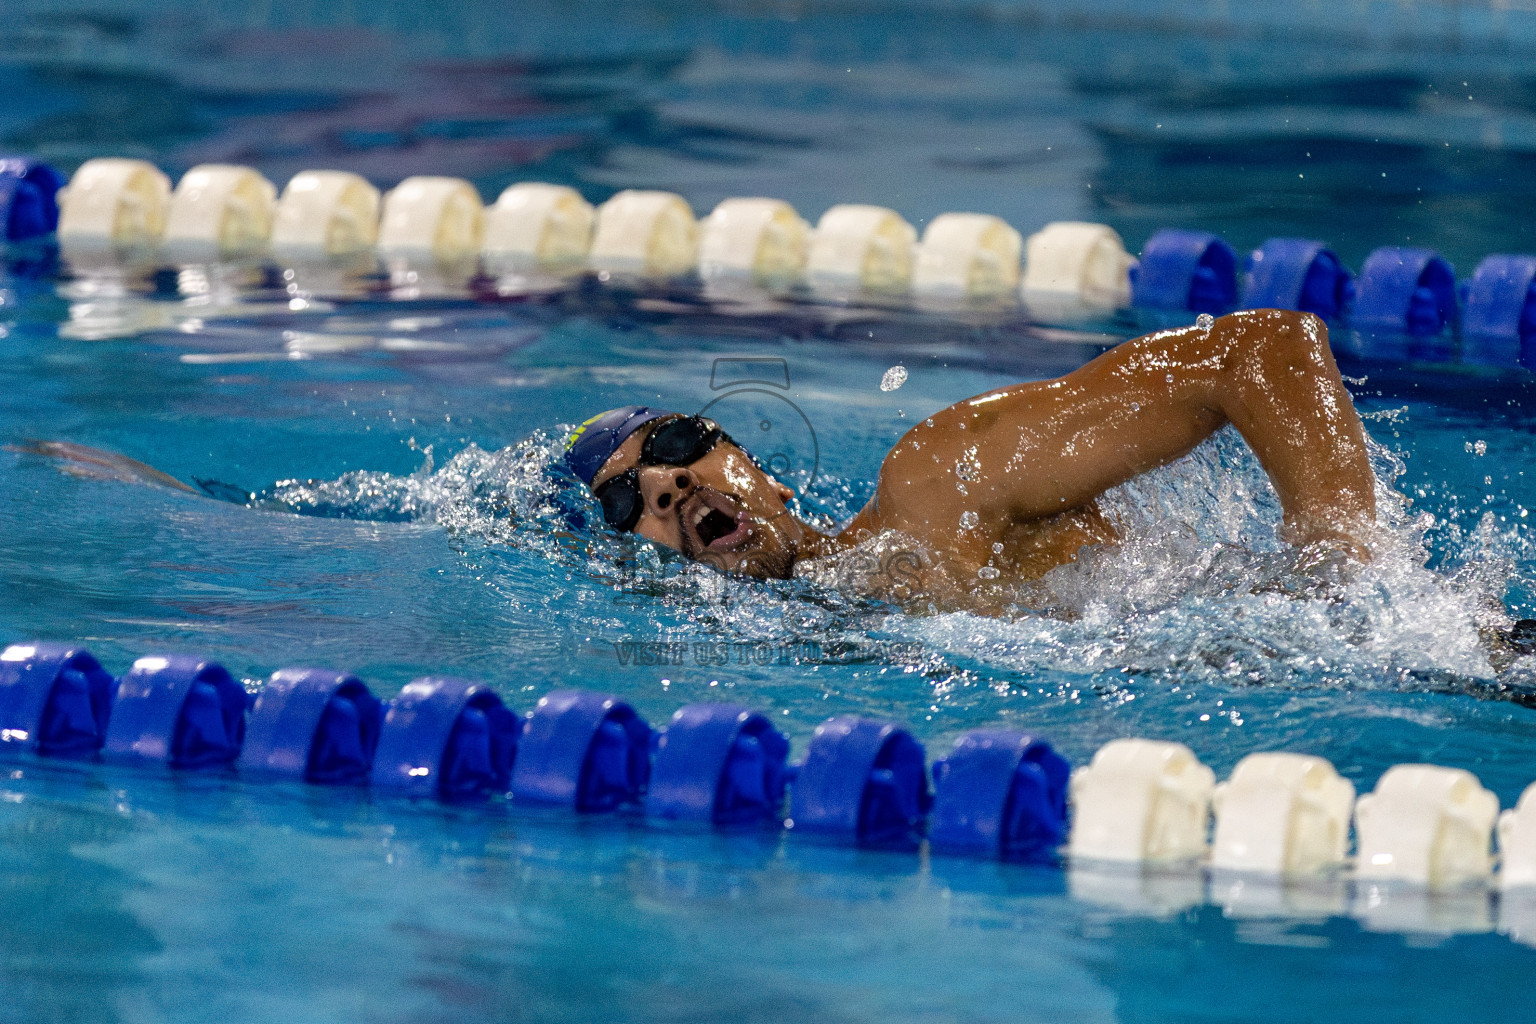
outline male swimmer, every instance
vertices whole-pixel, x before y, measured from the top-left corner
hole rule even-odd
[[[900,572],[875,574],[872,594],[913,608],[1007,614],[1013,607],[1009,589],[1074,560],[1085,546],[1114,544],[1118,532],[1096,505],[1099,494],[1138,475],[1184,456],[1227,423],[1235,426],[1264,467],[1282,505],[1281,535],[1294,546],[1368,561],[1376,506],[1364,430],[1332,357],[1324,324],[1309,313],[1259,309],[1225,316],[1210,325],[1159,332],[1126,342],[1062,378],[1003,388],[957,403],[917,424],[886,454],[871,501],[836,535],[826,535],[790,513],[791,489],[769,476],[710,420],[636,406],[607,411],[581,424],[568,443],[565,463],[596,495],[607,523],[728,571],[777,579],[833,561],[834,556],[879,538],[899,538]],[[190,490],[185,484],[132,459],[62,441],[6,446],[59,461],[68,472]],[[1536,620],[1525,619],[1486,638],[1497,661],[1536,652]],[[240,488],[198,481],[209,495],[243,504],[258,500]]]
[[[1126,342],[1062,378],[1002,388],[952,405],[909,430],[883,460],[872,500],[835,536],[822,533],[789,512],[793,490],[769,476],[710,420],[636,407],[611,410],[582,423],[568,443],[567,465],[597,496],[607,523],[728,571],[763,577],[791,577],[797,565],[823,559],[890,531],[910,539],[917,550],[895,598],[994,613],[1002,609],[979,580],[1028,581],[1074,559],[1084,546],[1115,543],[1118,533],[1096,504],[1106,490],[1185,455],[1226,424],[1233,424],[1257,456],[1279,496],[1283,512],[1282,536],[1292,545],[1326,544],[1357,560],[1367,560],[1376,500],[1363,427],[1330,351],[1326,326],[1310,313],[1258,309],[1220,317],[1210,326],[1163,331]]]

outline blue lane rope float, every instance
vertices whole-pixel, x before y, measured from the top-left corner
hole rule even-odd
[[[220,664],[182,655],[140,657],[118,684],[103,749],[108,759],[145,764],[162,763],[176,769],[198,769],[229,765],[238,757],[244,738],[247,693]]]
[[[360,787],[449,803],[510,795],[511,804],[553,805],[578,813],[626,812],[639,819],[714,827],[785,827],[835,844],[910,852],[926,838],[932,854],[1066,866],[1074,895],[1137,909],[1144,869],[1210,875],[1212,902],[1240,903],[1244,889],[1218,880],[1257,875],[1260,906],[1274,912],[1263,893],[1285,879],[1337,876],[1355,887],[1351,912],[1341,886],[1335,911],[1371,920],[1382,882],[1469,901],[1501,916],[1501,930],[1529,927],[1529,895],[1536,891],[1536,783],[1500,815],[1497,798],[1465,770],[1423,764],[1393,766],[1363,797],[1322,758],[1282,752],[1249,754],[1223,783],[1182,744],[1131,738],[1109,741],[1077,772],[1045,741],[1014,729],[970,729],[933,768],[930,797],[923,745],[897,723],[846,715],[818,726],[803,765],[788,765],[789,743],[765,715],[736,704],[687,704],[656,734],[629,705],[613,696],[574,690],[552,692],[521,718],[484,684],[442,676],[414,680],[393,701],[379,701],[356,676],[324,669],[287,667],[274,673],[253,701],[221,665],[193,656],[140,657],[119,682],[86,650],[63,643],[21,643],[0,651],[0,753],[145,766]],[[1430,906],[1411,894],[1403,908]],[[1352,823],[1357,855],[1347,854]],[[787,785],[791,818],[782,818]],[[1068,791],[1077,821],[1068,821]]]
[[[805,763],[799,766],[792,792],[791,816],[795,830],[855,845],[893,848],[916,847],[931,800],[924,766],[925,748],[904,729],[892,722],[840,715],[816,728]]]
[[[1280,308],[1312,313],[1326,320],[1337,320],[1344,316],[1354,300],[1355,288],[1353,276],[1333,252],[1320,242],[1293,238],[1274,238],[1266,241],[1247,258],[1240,304],[1244,308]]]
[[[357,784],[365,782],[373,765],[386,707],[356,676],[322,669],[281,669],[269,679],[254,701],[247,721],[246,740],[236,765],[242,773],[267,773],[317,784]]]
[[[407,684],[385,714],[369,778],[373,785],[415,796],[435,796],[448,802],[476,799],[508,789],[517,755],[520,732],[515,714],[505,707],[497,694],[483,684],[449,677],[426,677]]]
[[[1372,251],[1363,265],[1356,286],[1356,298],[1350,317],[1350,324],[1358,328],[1420,337],[1439,334],[1457,313],[1455,278],[1451,266],[1434,251],[1421,248],[1385,246]]]
[[[52,234],[57,228],[59,216],[57,196],[65,181],[61,174],[49,165],[22,157],[0,156],[0,223],[4,223],[4,241],[17,242]]]
[[[566,689],[542,697],[524,724],[519,759],[510,781],[514,801],[570,808],[579,813],[600,813],[640,802],[650,775],[651,728],[628,704],[613,696]]]
[[[786,764],[790,744],[763,714],[735,704],[695,703],[678,710],[658,738],[645,801],[647,817],[728,826],[779,820],[791,771]]]
[[[182,654],[141,657],[119,682],[87,651],[67,644],[23,642],[0,651],[0,749],[187,771],[227,769],[252,779],[284,778],[326,785],[368,786],[387,792],[454,803],[509,793],[514,804],[556,806],[587,815],[631,809],[652,820],[724,827],[783,825],[786,789],[790,789],[795,830],[854,845],[910,849],[921,840],[931,804],[923,745],[897,723],[850,717],[833,718],[817,729],[803,765],[788,764],[790,743],[761,712],[736,704],[696,703],[682,707],[658,734],[628,704],[611,695],[572,690],[550,692],[521,718],[484,684],[444,676],[411,681],[393,701],[380,701],[357,676],[320,668],[283,668],[274,673],[252,701],[227,670],[215,662]],[[1006,859],[1042,859],[1062,841],[1068,764],[1043,741],[1013,733],[981,730],[962,737],[942,774],[942,821],[990,822],[991,843],[941,843],[945,850]]]
[[[937,852],[1029,862],[1051,862],[1067,837],[1067,789],[1072,767],[1045,742],[1020,731],[976,728],[958,737],[952,752],[932,766],[935,789],[929,824],[929,844]]]
[[[38,644],[9,646],[0,660],[0,749],[22,747],[48,757],[89,757],[102,750],[117,682],[88,651],[65,644]]]
[[[1530,346],[1536,339],[1536,256],[1497,254],[1487,257],[1479,264],[1466,287],[1462,327],[1464,335],[1518,342],[1523,346]]]
[[[1236,302],[1235,253],[1227,243],[1212,233],[1179,229],[1165,229],[1157,232],[1145,244],[1140,264],[1132,274],[1132,304],[1137,307],[1219,314],[1230,311]]]

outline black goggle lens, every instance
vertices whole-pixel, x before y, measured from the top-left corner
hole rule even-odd
[[[640,465],[670,465],[685,466],[697,461],[710,451],[722,435],[719,427],[697,415],[664,421],[647,436],[642,449]]]
[[[597,489],[596,495],[601,505],[605,521],[613,528],[621,532],[631,532],[637,524],[643,508],[643,501],[638,484],[638,476],[634,470],[630,470],[607,481]]]

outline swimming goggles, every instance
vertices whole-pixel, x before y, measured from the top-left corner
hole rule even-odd
[[[694,414],[664,420],[646,435],[637,464],[600,484],[592,491],[600,502],[606,524],[621,532],[632,532],[644,510],[644,499],[640,488],[639,467],[663,465],[681,467],[691,465],[712,450],[720,439],[730,440],[715,422]]]

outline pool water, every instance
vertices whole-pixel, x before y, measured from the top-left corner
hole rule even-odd
[[[1137,326],[1125,318],[1071,330],[1033,328],[1011,314],[711,309],[687,296],[626,295],[594,287],[553,299],[439,288],[286,290],[284,278],[231,268],[164,270],[125,290],[14,264],[0,291],[0,640],[79,639],[117,673],[144,652],[199,651],[255,685],[283,664],[354,670],[382,695],[427,672],[486,679],[517,710],[566,685],[617,692],[657,726],[691,700],[735,700],[768,712],[801,752],[819,721],[845,712],[905,720],[935,758],[966,728],[1003,723],[1043,734],[1077,764],[1117,736],[1180,740],[1223,776],[1247,753],[1284,749],[1325,755],[1363,792],[1392,764],[1425,761],[1473,770],[1507,807],[1536,776],[1536,659],[1494,665],[1478,632],[1536,612],[1531,373],[1434,359],[1340,332],[1334,340],[1373,442],[1385,536],[1370,567],[1304,564],[1275,539],[1276,503],[1253,457],[1229,434],[1105,499],[1129,538],[1016,595],[1032,611],[1008,620],[903,612],[853,596],[847,584],[891,564],[879,550],[808,579],[738,580],[581,527],[593,508],[556,468],[564,427],[606,407],[636,401],[709,414],[802,489],[802,509],[830,525],[863,505],[884,451],[920,417],[990,387],[1067,372]],[[343,792],[28,760],[0,780],[0,1020],[1270,1021],[1524,1021],[1536,915],[1491,915],[1486,900],[1393,893],[1360,902],[1330,883],[1267,897],[1177,874],[1127,877],[820,847],[791,834],[715,835],[490,807],[448,808]],[[813,217],[833,201],[880,201],[920,222],[949,208],[998,213],[1026,232],[1065,216],[1110,222],[1134,249],[1163,224],[1218,230],[1241,250],[1281,231],[1326,237],[1352,265],[1377,244],[1433,244],[1466,270],[1488,251],[1526,251],[1526,95],[1517,63],[1474,41],[1436,53],[1242,29],[1215,38],[1173,22],[1153,32],[1097,15],[1074,24],[936,8],[683,10],[533,7],[517,33],[472,5],[429,34],[384,4],[393,21],[323,26],[281,7],[261,26],[216,11],[202,36],[172,29],[169,17],[28,15],[7,71],[26,103],[6,113],[8,144],[67,166],[90,155],[145,154],[173,172],[206,158],[248,161],[276,180],[312,164],[360,169],[385,186],[410,173],[465,174],[489,197],[514,179],[567,181],[599,200],[618,187],[668,187],[702,210],[730,194],[779,195]],[[209,494],[74,472],[28,448],[55,439],[139,459]]]

